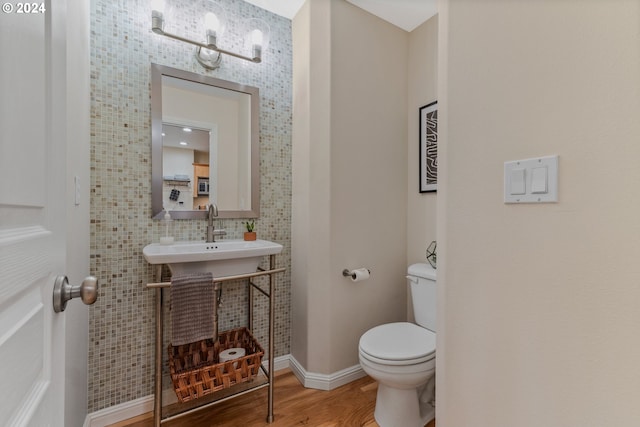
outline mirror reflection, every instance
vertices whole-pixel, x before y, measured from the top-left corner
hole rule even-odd
[[[210,158],[211,130],[194,128],[181,124],[170,124],[165,122],[162,127],[163,143],[163,204],[167,210],[206,210],[209,203],[218,203],[216,198],[217,192],[215,184],[216,180],[211,180],[211,175],[216,176],[215,171],[209,171],[216,166],[216,160]]]
[[[259,215],[258,102],[258,89],[226,81],[154,64],[152,70],[152,201],[154,218],[161,218],[166,208],[174,219],[205,218],[209,204],[216,204],[220,218],[255,218]]]

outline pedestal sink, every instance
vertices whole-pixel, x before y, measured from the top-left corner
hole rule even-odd
[[[249,241],[229,239],[210,243],[199,241],[195,242],[191,241],[175,242],[167,245],[156,243],[149,244],[143,248],[143,255],[150,264],[167,264],[173,275],[185,274],[199,272],[210,272],[216,277],[230,276],[256,272],[260,262],[265,255],[279,254],[284,246],[274,242],[263,240]]]

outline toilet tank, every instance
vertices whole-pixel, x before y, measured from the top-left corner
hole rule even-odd
[[[424,263],[413,264],[408,267],[407,276],[411,290],[411,296],[415,320],[417,324],[436,333],[436,271],[431,265]]]

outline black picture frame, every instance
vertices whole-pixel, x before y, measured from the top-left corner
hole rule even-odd
[[[437,154],[438,132],[438,109],[437,100],[419,108],[419,193],[437,192],[437,173],[438,159]]]

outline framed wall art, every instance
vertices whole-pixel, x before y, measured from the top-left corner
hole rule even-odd
[[[437,173],[438,159],[437,155],[438,131],[438,113],[437,100],[424,106],[419,109],[419,173],[420,177],[419,188],[420,193],[431,192],[437,191]]]

